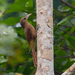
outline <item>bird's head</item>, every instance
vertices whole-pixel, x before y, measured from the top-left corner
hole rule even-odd
[[[26,16],[22,18],[21,17],[20,23],[23,28],[24,28],[27,22],[28,17],[32,14],[31,13]]]

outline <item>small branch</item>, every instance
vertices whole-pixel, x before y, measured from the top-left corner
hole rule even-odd
[[[55,71],[55,75],[61,75],[61,73],[57,71]]]
[[[59,48],[63,49],[67,54],[72,55],[68,52],[67,51],[65,48],[61,47]]]
[[[58,28],[60,27],[54,26],[55,27],[60,30],[65,32],[71,35],[75,36],[75,35],[66,31],[63,31],[65,30]]]
[[[55,42],[56,45],[64,48],[67,50],[75,51],[75,49],[70,46],[66,46],[60,45],[56,43]]]
[[[66,58],[75,58],[75,56],[73,55],[69,56],[65,56],[59,57],[55,57],[55,59]]]
[[[59,26],[63,26],[66,27],[71,28],[73,27],[69,26],[59,24]],[[53,23],[56,24],[58,23]]]
[[[73,28],[71,26],[61,25],[59,25],[64,27]]]
[[[21,64],[17,64],[15,69],[14,72],[16,72],[20,65],[23,65],[25,63],[19,63]]]
[[[75,75],[75,62],[69,69],[62,74],[63,75]]]
[[[71,42],[75,47],[75,44],[72,40]]]
[[[75,49],[74,49],[70,46],[66,46],[60,45],[60,46],[65,48],[66,49],[73,51],[75,51]],[[60,44],[55,44],[58,45]]]
[[[73,8],[75,7],[66,2],[62,0],[60,0],[60,1],[71,8]]]
[[[75,25],[69,20],[69,21],[72,25],[73,26]]]
[[[68,45],[68,47],[61,45],[59,45],[65,48],[66,49],[73,51],[75,51],[75,49],[71,49],[71,46],[70,49]]]
[[[65,67],[55,60],[55,62],[59,65],[64,69],[65,69]]]
[[[55,71],[59,72],[61,75],[63,73],[60,69],[56,68],[55,67]]]

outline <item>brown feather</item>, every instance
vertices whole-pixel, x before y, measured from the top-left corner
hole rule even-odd
[[[32,53],[34,65],[36,68],[37,61],[36,57],[36,53],[34,49],[32,49]]]
[[[20,23],[24,30],[28,44],[29,44],[32,50],[32,53],[34,65],[36,67],[37,62],[35,49],[35,44],[36,38],[35,29],[31,24],[27,22],[27,18],[25,21],[25,19],[23,19],[28,17],[23,17],[20,21]]]

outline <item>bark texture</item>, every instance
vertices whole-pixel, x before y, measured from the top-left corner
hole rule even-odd
[[[39,28],[37,32],[37,70],[35,75],[54,75],[54,66],[53,51],[53,0],[36,0],[37,6],[37,25]]]
[[[75,62],[69,69],[62,74],[63,75],[75,75]]]

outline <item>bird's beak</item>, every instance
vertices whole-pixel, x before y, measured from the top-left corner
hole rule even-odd
[[[27,15],[27,20],[28,18],[28,17],[33,13],[31,13]]]

